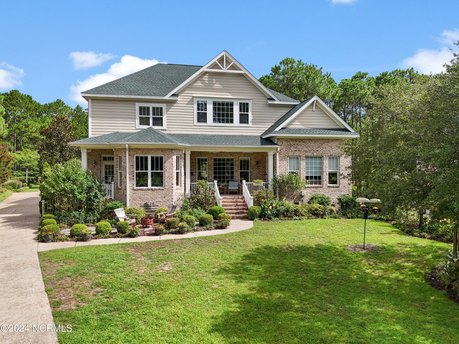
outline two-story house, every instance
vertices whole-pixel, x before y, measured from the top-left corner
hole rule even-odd
[[[351,192],[351,185],[346,177],[351,159],[344,155],[341,145],[344,140],[359,136],[317,96],[302,103],[265,87],[228,52],[224,51],[203,66],[172,64],[158,64],[82,93],[88,102],[89,114],[89,137],[72,143],[80,148],[83,167],[92,171],[102,182],[108,197],[119,200],[130,206],[142,206],[147,203],[168,207],[179,204],[192,190],[198,180],[206,180],[214,186],[217,201],[219,205],[229,192],[239,193],[250,206],[254,179],[269,183],[274,175],[294,173],[305,179],[308,185],[304,192],[306,198],[314,193],[323,193],[335,199],[338,195]]]

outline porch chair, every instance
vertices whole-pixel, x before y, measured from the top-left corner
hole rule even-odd
[[[239,182],[235,181],[229,181],[228,184],[228,193],[230,193],[234,191],[237,193],[239,193]]]
[[[136,220],[134,219],[130,219],[130,218],[126,216],[124,208],[116,208],[118,209],[114,209],[115,214],[119,221],[126,221],[130,224],[135,224],[136,222]]]
[[[157,214],[158,219],[158,223],[165,223],[167,218],[171,218],[175,214],[177,207],[178,206],[174,205],[169,208],[168,212],[162,212]]]

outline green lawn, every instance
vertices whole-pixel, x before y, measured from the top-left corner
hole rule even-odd
[[[440,261],[449,248],[447,244],[406,236],[386,223],[369,221],[368,242],[381,246],[379,250],[363,253],[348,251],[347,245],[361,242],[363,220],[344,220],[328,219],[291,222],[257,222],[252,230],[222,236],[136,244],[85,247],[40,253],[41,265],[56,324],[73,324],[73,333],[59,333],[61,343],[449,343],[459,343],[459,306],[424,281],[424,274]]]
[[[0,202],[4,201],[6,199],[10,196],[12,195],[13,191],[6,189],[2,192],[0,192]]]

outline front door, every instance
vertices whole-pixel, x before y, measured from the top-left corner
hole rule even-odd
[[[234,159],[230,158],[214,158],[213,165],[214,179],[215,181],[216,179],[219,184],[226,184],[231,181],[235,181],[234,174]]]
[[[114,169],[114,157],[112,156],[103,156],[102,159],[102,183],[105,184],[110,184],[114,182],[114,174],[115,176]]]

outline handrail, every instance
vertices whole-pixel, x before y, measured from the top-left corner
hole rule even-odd
[[[253,206],[253,197],[250,193],[245,180],[243,180],[242,183],[242,189],[244,198],[246,203],[249,208]]]
[[[214,180],[214,189],[215,199],[218,206],[220,206],[222,205],[222,201],[223,197],[221,197],[218,186],[218,184],[216,180]]]

